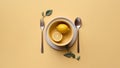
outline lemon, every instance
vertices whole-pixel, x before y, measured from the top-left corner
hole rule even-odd
[[[56,42],[60,42],[62,40],[63,36],[60,32],[56,31],[52,34],[52,39]]]
[[[64,24],[59,24],[56,28],[59,32],[63,33],[63,34],[68,32],[69,30],[69,29],[68,25]]]

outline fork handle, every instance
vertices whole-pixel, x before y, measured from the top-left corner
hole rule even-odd
[[[43,41],[43,31],[41,31],[41,53],[44,53]]]
[[[78,47],[80,47],[79,40],[79,30],[77,30],[78,36],[77,47],[77,52],[79,53],[80,52],[80,48]]]

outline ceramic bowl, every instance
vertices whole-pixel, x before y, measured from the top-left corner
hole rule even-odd
[[[47,36],[54,45],[59,46],[64,46],[68,45],[71,41],[73,37],[74,31],[73,29],[75,28],[71,26],[73,25],[70,23],[73,23],[69,20],[65,18],[61,17],[56,17],[58,18],[55,18],[49,22],[50,24],[46,27],[48,27],[46,31],[47,32]],[[69,31],[67,33],[63,34],[61,35],[63,35],[63,39],[59,42],[54,41],[52,37],[52,34],[56,31],[57,31],[56,27],[60,24],[65,24],[69,27]]]

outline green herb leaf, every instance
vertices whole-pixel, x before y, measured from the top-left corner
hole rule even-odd
[[[44,17],[44,12],[42,12],[42,16]]]
[[[53,10],[47,10],[46,12],[46,16],[50,16],[52,14]]]
[[[75,54],[71,52],[69,52],[63,55],[69,58],[72,58],[70,57],[75,58]]]
[[[71,52],[67,52],[69,53],[65,53],[64,56],[70,58],[72,57]]]
[[[80,56],[79,55],[76,59],[79,61],[80,60]]]

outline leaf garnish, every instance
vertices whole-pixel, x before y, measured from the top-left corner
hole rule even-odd
[[[72,58],[70,57],[75,58],[75,54],[71,52],[68,52],[64,54],[65,57]]]
[[[46,16],[50,16],[52,14],[53,10],[47,10],[46,12]]]

